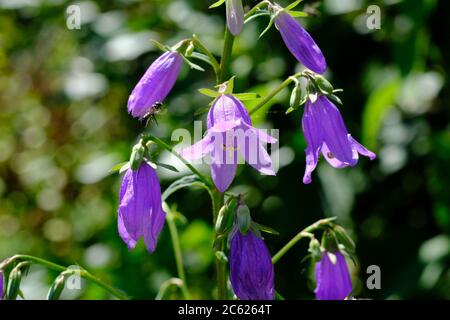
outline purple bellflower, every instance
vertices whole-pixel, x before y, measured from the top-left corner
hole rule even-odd
[[[339,251],[332,253],[334,262],[330,257],[330,253],[324,252],[320,261],[316,263],[315,267],[316,287],[315,292],[317,300],[343,300],[349,296],[352,290],[352,284],[347,264],[345,258]]]
[[[128,100],[128,111],[133,117],[142,119],[153,110],[154,106],[158,103],[162,103],[173,87],[179,74],[183,59],[180,54],[176,52],[170,51],[166,52],[153,62],[133,90]]]
[[[227,24],[228,28],[233,36],[239,35],[242,29],[244,22],[244,11],[242,3],[242,0],[226,0],[226,12]]]
[[[272,263],[271,256],[263,240],[256,235],[250,230],[244,236],[237,227],[231,239],[230,256],[230,279],[233,290],[237,297],[242,300],[274,300],[274,268]]]
[[[138,240],[142,237],[149,252],[152,253],[155,249],[158,237],[163,227],[166,215],[162,208],[161,192],[158,178],[154,169],[144,161],[136,171],[128,169],[125,174],[122,181],[120,192],[118,215],[118,230],[122,239],[127,245],[130,250],[134,248]]]
[[[261,143],[275,143],[277,140],[263,131],[253,127],[248,113],[241,101],[240,101],[232,95],[221,94],[214,102],[208,113],[207,120],[207,132],[203,139],[188,148],[181,150],[180,155],[189,160],[201,159],[209,152],[211,159],[211,173],[214,183],[219,191],[224,192],[230,185],[234,178],[238,161],[238,152],[242,155],[246,162],[262,173],[268,175],[275,175],[272,165],[271,158]]]
[[[367,149],[353,138],[349,133],[346,127],[343,119],[337,107],[325,96],[319,95],[315,102],[307,101],[302,119],[302,125],[305,138],[307,142],[306,155],[306,165],[303,183],[308,184],[312,182],[311,175],[317,165],[320,150],[330,165],[336,168],[342,168],[356,165],[359,158],[359,154],[369,157],[372,161],[377,156]]]
[[[326,71],[327,67],[326,61],[319,47],[308,33],[289,13],[282,12],[277,15],[275,20],[275,24],[278,30],[279,30],[284,41],[289,50],[295,58],[307,68],[317,73],[322,74]]]
[[[3,272],[4,271],[0,270],[0,300],[4,299],[3,298],[4,280],[3,277]]]

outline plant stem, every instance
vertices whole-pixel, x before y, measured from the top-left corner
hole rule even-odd
[[[220,68],[219,62],[217,60],[211,52],[200,40],[197,35],[194,34],[192,37],[193,42],[196,47],[207,56],[209,57],[210,61],[215,73],[217,82],[219,82],[219,78]]]
[[[187,286],[185,273],[184,270],[183,262],[180,244],[177,228],[174,220],[172,212],[169,211],[167,215],[167,221],[169,229],[173,247],[175,258],[178,276],[182,282],[181,286],[181,290],[185,299],[190,300],[190,294]]]
[[[56,271],[69,273],[71,272],[75,273],[77,272],[81,277],[94,283],[100,287],[104,289],[116,297],[122,300],[129,300],[128,296],[117,289],[104,282],[100,279],[91,274],[86,270],[81,268],[79,269],[70,269],[65,267],[43,259],[36,257],[28,255],[16,255],[7,261],[8,264],[14,261],[28,261],[28,262],[41,265]]]
[[[220,67],[219,73],[218,84],[225,82],[227,79],[227,72],[229,65],[231,61],[232,50],[234,41],[234,37],[228,29],[227,26],[225,32],[224,44],[221,58]]]
[[[214,256],[216,263],[217,280],[218,290],[218,296],[219,300],[227,300],[227,282],[226,265],[216,257],[215,253]],[[213,212],[213,216],[214,224],[216,222],[219,212],[222,207],[224,203],[224,194],[217,190],[212,191]],[[217,238],[217,233],[215,236],[215,242],[216,244],[214,248],[214,253],[224,250],[223,239],[219,240]]]
[[[311,234],[318,229],[324,228],[324,227],[328,226],[331,222],[332,221],[336,219],[335,217],[332,218],[322,219],[307,227],[301,231],[295,236],[282,248],[272,257],[272,263],[275,264],[300,240],[307,237],[310,238],[314,235]]]
[[[266,96],[254,107],[249,111],[249,114],[252,114],[261,108],[277,95],[277,94],[290,84],[290,83],[294,81],[299,77],[303,76],[303,72],[295,74],[289,77],[277,87],[274,89]]]

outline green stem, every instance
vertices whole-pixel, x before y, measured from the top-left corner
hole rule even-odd
[[[218,84],[225,82],[227,79],[227,72],[229,65],[231,61],[232,50],[234,41],[234,37],[228,29],[228,27],[226,27],[225,33],[224,44],[221,58],[220,67],[219,73]]]
[[[214,56],[210,51],[200,40],[197,35],[194,34],[192,37],[192,40],[195,46],[203,53],[207,56],[209,57],[210,61],[215,73],[217,82],[219,82],[220,65],[216,58]]]
[[[291,82],[296,81],[297,78],[303,76],[303,72],[295,74],[289,77],[277,87],[274,89],[266,96],[255,106],[249,111],[249,114],[252,114],[261,108],[271,100],[281,91],[291,83]]]
[[[295,236],[281,249],[272,257],[272,263],[275,264],[295,245],[298,241],[304,238],[309,238],[313,237],[313,236],[312,232],[325,227],[329,225],[331,221],[332,221],[336,219],[335,217],[332,218],[322,219],[307,227],[301,231]]]
[[[270,2],[266,0],[264,0],[262,1],[254,6],[254,7],[245,14],[244,19],[245,20],[250,17],[254,14],[255,14],[258,9],[262,8],[262,7],[267,5],[271,3]]]
[[[78,272],[81,277],[85,279],[94,283],[100,287],[104,289],[116,297],[122,300],[127,300],[131,299],[128,296],[117,289],[104,282],[100,279],[90,274],[87,270],[83,269],[72,270],[65,267],[43,259],[36,257],[28,255],[16,255],[7,261],[8,264],[14,261],[27,261],[31,263],[38,264],[59,272],[68,272],[66,273],[74,272],[72,273]]]
[[[212,187],[212,186],[209,180],[194,167],[188,161],[175,151],[174,152],[173,148],[162,140],[154,136],[148,135],[146,135],[145,138],[154,142],[165,149],[171,153],[176,157],[189,169],[203,181],[208,187]]]
[[[218,290],[218,296],[219,300],[227,300],[228,297],[227,292],[227,277],[226,266],[224,262],[219,260],[215,254],[214,256],[216,263],[217,280]],[[212,191],[213,213],[214,225],[216,221],[219,213],[219,212],[222,207],[224,203],[224,194],[217,190]],[[215,237],[216,241],[215,242],[216,244],[214,249],[215,253],[219,251],[223,251],[224,247],[223,239],[219,240],[217,239],[218,235],[216,233]]]
[[[184,270],[182,255],[181,251],[180,242],[176,225],[173,216],[172,212],[169,211],[167,215],[167,221],[172,242],[175,258],[178,276],[182,280],[181,289],[184,299],[190,300],[190,294],[187,285],[186,280],[186,276]]]

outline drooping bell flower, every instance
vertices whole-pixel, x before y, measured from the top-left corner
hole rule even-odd
[[[4,291],[3,293],[4,286],[3,271],[0,270],[0,300],[4,299],[3,298],[3,297]]]
[[[275,24],[281,35],[287,47],[294,57],[307,68],[317,73],[322,74],[326,71],[327,67],[326,61],[320,49],[316,43],[306,30],[287,12],[280,12],[275,19]]]
[[[242,234],[237,228],[231,239],[230,256],[230,279],[233,290],[237,297],[242,300],[274,300],[274,269],[268,249],[263,240],[256,235],[250,229],[246,234]]]
[[[226,11],[227,25],[232,35],[236,36],[240,34],[244,23],[244,11],[242,3],[242,0],[226,0]]]
[[[316,263],[315,268],[316,286],[315,293],[317,300],[343,300],[349,296],[352,290],[352,284],[347,264],[344,256],[338,251],[331,253],[326,251],[324,252],[320,261]]]
[[[356,165],[359,158],[359,154],[369,157],[372,161],[377,156],[367,149],[353,138],[349,133],[346,127],[343,119],[337,107],[324,95],[318,95],[316,102],[307,101],[302,119],[302,126],[305,138],[307,142],[306,155],[306,165],[303,183],[308,184],[312,182],[311,175],[317,165],[320,151],[329,164],[336,168],[342,168]]]
[[[242,155],[246,162],[262,173],[268,175],[275,175],[270,157],[262,144],[265,143],[275,143],[277,140],[263,131],[253,127],[251,121],[250,117],[242,102],[232,95],[228,94],[221,94],[214,102],[208,113],[207,120],[207,132],[203,139],[188,148],[181,150],[180,155],[189,160],[200,159],[209,153],[211,158],[211,173],[214,183],[219,191],[224,192],[230,185],[234,178],[238,161],[238,153]]]
[[[162,103],[173,87],[179,74],[183,59],[180,54],[176,52],[170,51],[166,52],[153,62],[133,90],[128,100],[128,111],[133,117],[142,119],[153,110],[153,109],[158,103]]]
[[[162,205],[160,185],[157,175],[154,169],[144,161],[137,170],[128,169],[123,178],[120,190],[118,217],[118,230],[122,239],[127,245],[130,250],[134,248],[138,240],[142,237],[149,252],[152,253],[155,249],[158,237],[164,224],[166,214],[163,210]]]

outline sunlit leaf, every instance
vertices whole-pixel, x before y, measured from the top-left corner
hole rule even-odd
[[[218,1],[209,6],[209,9],[215,8],[220,6],[227,0],[218,0]]]

